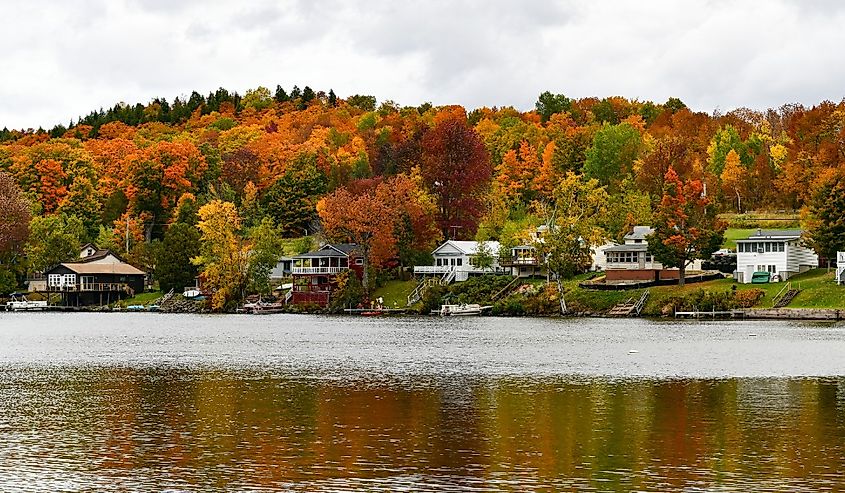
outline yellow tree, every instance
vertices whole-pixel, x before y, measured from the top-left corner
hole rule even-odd
[[[725,193],[735,195],[737,200],[737,211],[742,213],[742,196],[747,178],[747,171],[740,162],[739,155],[732,149],[727,154],[725,160],[724,168],[721,175],[722,186]]]
[[[241,221],[234,203],[215,200],[200,208],[198,214],[200,219],[197,225],[201,233],[200,254],[190,260],[201,268],[205,286],[213,292],[211,303],[213,311],[221,311],[231,307],[243,297],[248,281],[248,251],[238,233],[241,227]]]

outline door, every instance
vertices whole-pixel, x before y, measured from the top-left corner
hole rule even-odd
[[[94,282],[95,276],[80,276],[80,282],[82,291],[87,291],[94,290]]]

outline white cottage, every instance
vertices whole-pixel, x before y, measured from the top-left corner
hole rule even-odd
[[[734,277],[739,283],[751,283],[753,274],[757,272],[768,272],[773,279],[781,281],[787,280],[794,275],[818,267],[819,257],[813,250],[803,245],[801,240],[802,230],[757,230],[757,232],[744,239],[737,240],[737,270]]]
[[[455,281],[464,281],[471,275],[479,275],[492,273],[503,274],[510,273],[510,269],[506,269],[500,265],[498,260],[500,245],[498,241],[490,241],[482,242],[493,257],[493,265],[488,268],[477,267],[475,260],[479,243],[475,241],[461,241],[449,240],[442,244],[431,253],[434,259],[432,266],[414,266],[414,274],[421,275],[446,275],[452,273]]]

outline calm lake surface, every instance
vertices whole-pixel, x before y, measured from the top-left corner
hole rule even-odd
[[[0,314],[0,491],[695,491],[845,491],[845,325],[786,322],[669,322],[613,319],[379,318],[288,316],[207,316],[144,314]]]

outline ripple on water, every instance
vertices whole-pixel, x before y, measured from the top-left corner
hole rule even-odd
[[[0,491],[503,491],[528,490],[627,491],[811,491],[845,489],[840,473],[845,463],[845,383],[839,363],[845,337],[840,326],[785,323],[671,324],[646,321],[589,320],[467,319],[447,322],[434,318],[366,320],[332,317],[167,317],[151,315],[0,315]]]

